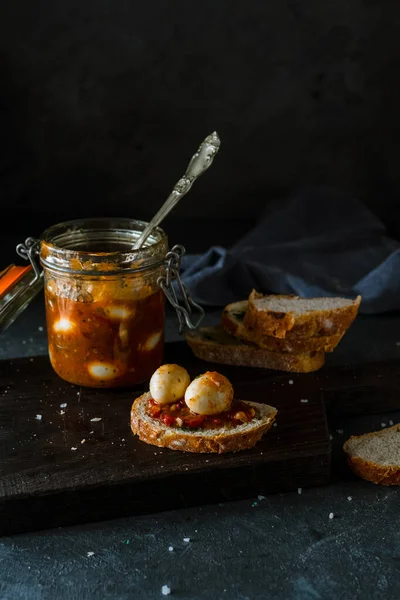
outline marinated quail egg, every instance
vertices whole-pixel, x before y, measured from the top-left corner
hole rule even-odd
[[[190,377],[187,371],[181,366],[174,364],[166,364],[158,368],[150,379],[150,394],[154,401],[159,404],[171,404],[183,397],[186,389],[190,383]]]
[[[224,376],[216,372],[208,372],[195,379],[187,388],[185,394],[185,402],[191,411],[197,414],[204,415],[211,415],[218,414],[229,409],[232,403],[234,393],[233,388],[229,380]]]

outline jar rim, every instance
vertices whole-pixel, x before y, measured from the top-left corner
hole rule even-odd
[[[41,247],[40,259],[42,266],[72,273],[91,273],[99,275],[104,269],[104,274],[111,275],[113,271],[135,271],[155,266],[162,263],[168,250],[168,237],[162,228],[157,227],[139,250],[134,250],[133,245],[148,224],[144,221],[126,218],[97,217],[79,219],[62,222],[47,228],[40,237]],[[108,245],[111,249],[100,250],[101,244]],[[89,247],[96,244],[96,252]],[[78,268],[74,268],[71,263],[76,265],[78,261]],[[113,245],[118,245],[117,249],[112,249]]]

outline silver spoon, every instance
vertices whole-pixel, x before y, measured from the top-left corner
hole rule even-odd
[[[167,199],[156,214],[151,220],[133,246],[134,251],[140,249],[146,240],[152,232],[163,220],[176,205],[184,195],[186,195],[191,188],[195,180],[211,166],[212,162],[220,147],[220,140],[217,133],[215,132],[206,137],[192,158],[187,168],[185,173],[176,184]]]

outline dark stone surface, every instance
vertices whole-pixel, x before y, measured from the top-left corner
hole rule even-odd
[[[397,199],[400,183],[398,166],[400,90],[398,72],[400,49],[398,42],[399,3],[388,0],[315,0],[305,3],[294,0],[278,0],[241,2],[204,0],[198,7],[191,2],[162,0],[143,2],[76,0],[32,2],[28,0],[3,0],[0,7],[0,128],[2,139],[0,154],[0,194],[15,217],[41,215],[45,225],[74,215],[112,215],[149,217],[176,181],[200,140],[213,129],[218,129],[224,143],[213,167],[178,210],[185,216],[244,216],[261,211],[265,201],[311,183],[337,185],[364,198],[393,229],[400,233]]]
[[[0,539],[0,597],[9,600],[153,599],[162,597],[161,586],[170,585],[174,597],[186,600],[220,598],[251,600],[268,598],[301,600],[374,599],[397,600],[400,592],[400,490],[379,487],[355,479],[346,468],[341,447],[348,435],[376,429],[391,419],[399,420],[399,412],[331,422],[334,450],[332,483],[324,488],[220,505],[201,507],[109,522]],[[333,363],[340,364],[400,358],[400,318],[395,316],[359,318],[329,360]],[[46,353],[45,331],[38,330],[45,325],[41,297],[1,338],[0,358]],[[172,316],[168,321],[168,339],[177,339]],[[214,323],[219,317],[210,313],[206,319]]]

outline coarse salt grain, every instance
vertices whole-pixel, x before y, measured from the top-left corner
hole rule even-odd
[[[60,408],[66,408],[67,407],[67,403],[62,403],[61,405],[60,403]]]
[[[60,410],[60,415],[66,414],[65,413],[65,411],[64,410]]]
[[[183,538],[183,541],[187,543],[190,542],[190,538]]]
[[[39,326],[38,329],[38,331],[43,332],[44,331],[44,327],[43,326]]]
[[[292,380],[290,380],[288,381],[289,385],[293,385],[294,383],[294,381]]]
[[[332,512],[330,513],[329,514],[329,519],[331,519],[331,521],[334,517],[334,513]]]
[[[303,494],[302,493],[302,488],[300,487],[299,486],[298,490],[297,490],[299,495]]]
[[[348,496],[347,499],[348,501],[352,501],[352,496]]]
[[[277,427],[277,422],[274,422],[273,425],[273,427]]]
[[[393,420],[389,420],[389,425],[392,426],[393,426],[394,423]]]
[[[336,432],[341,435],[342,434],[344,433],[343,429],[337,429]]]
[[[382,422],[381,424],[381,428],[385,428],[386,427],[386,423]]]
[[[171,588],[167,585],[163,585],[161,589],[162,596],[163,595],[170,595],[171,593]]]
[[[72,452],[73,451],[76,451],[78,449],[75,447],[71,447]]]
[[[265,499],[265,496],[261,495],[258,495],[258,500],[260,500],[261,502],[261,500]]]
[[[93,418],[92,417],[91,422],[97,422],[101,421],[101,418],[97,417]]]
[[[88,552],[87,553],[88,558],[89,557],[94,556],[94,552],[90,551]]]
[[[168,550],[170,551],[168,552],[173,552],[174,550],[173,546],[169,546]]]
[[[37,419],[35,420],[41,420],[42,419],[42,415],[38,414],[37,414],[35,418]]]
[[[308,399],[301,399],[300,402],[303,403],[308,403]]]

